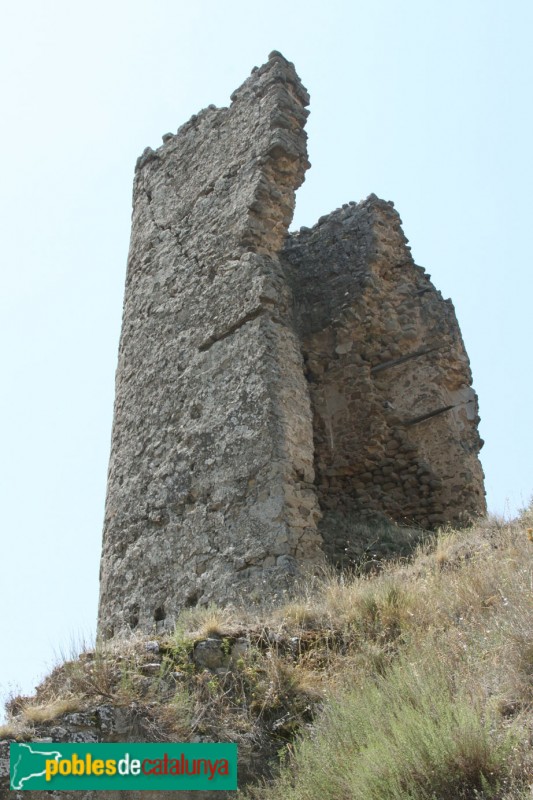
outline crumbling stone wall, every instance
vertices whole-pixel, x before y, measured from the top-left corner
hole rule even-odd
[[[335,557],[355,518],[378,512],[395,520],[434,525],[484,511],[483,478],[478,459],[477,408],[467,359],[451,303],[442,299],[422,269],[414,265],[393,206],[375,198],[337,210],[310,229],[288,236],[296,191],[308,166],[304,128],[309,98],[292,65],[276,52],[234,93],[229,108],[209,107],[181,127],[176,135],[166,134],[159,150],[146,149],[136,166],[132,226],[118,367],[101,570],[100,634],[109,636],[121,629],[170,625],[182,606],[280,592],[297,572]]]
[[[230,108],[207,108],[170,136],[157,151],[147,149],[137,164],[133,197],[133,217],[118,368],[101,571],[100,629],[107,636],[125,626],[146,628],[171,621],[180,606],[234,597],[242,583],[262,593],[261,577],[267,579],[269,591],[296,569],[296,558],[312,564],[323,557],[316,525],[320,512],[313,486],[313,449],[310,403],[299,344],[292,328],[290,295],[278,258],[294,209],[294,195],[308,165],[304,127],[308,97],[291,64],[276,53],[233,94]]]
[[[444,300],[422,268],[414,264],[398,215],[392,205],[372,195],[360,204],[351,203],[321,219],[313,229],[304,229],[288,238],[282,257],[295,300],[295,323],[301,339],[314,416],[316,486],[323,517],[320,526],[327,554],[336,562],[345,556],[356,520],[379,513],[401,523],[429,528],[447,523],[460,524],[485,511],[482,470],[477,455],[481,445],[477,429],[477,398],[471,387],[471,372],[451,300]]]

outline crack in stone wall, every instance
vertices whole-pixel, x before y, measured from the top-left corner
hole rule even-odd
[[[459,521],[484,510],[483,478],[478,459],[477,406],[467,358],[451,302],[443,300],[422,268],[415,266],[393,206],[373,196],[359,204],[352,203],[320,219],[316,227],[288,235],[296,192],[308,167],[305,126],[309,98],[291,63],[276,52],[237,89],[228,108],[208,107],[164,140],[159,150],[146,149],[136,165],[131,236],[120,346],[102,554],[99,631],[107,637],[124,628],[156,629],[171,626],[180,608],[198,603],[269,599],[291,587],[293,577],[324,562],[324,555],[336,562],[351,523],[374,513],[427,526]]]

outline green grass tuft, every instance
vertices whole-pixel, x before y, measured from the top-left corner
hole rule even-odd
[[[266,793],[257,791],[253,796],[277,800],[468,800],[477,798],[496,799],[510,777],[510,756],[516,743],[512,730],[496,734],[494,722],[461,687],[457,687],[441,662],[434,658],[420,667],[403,658],[391,667],[385,676],[367,679],[354,689],[343,694],[328,707],[311,736],[301,740],[295,754],[284,767],[275,788]]]

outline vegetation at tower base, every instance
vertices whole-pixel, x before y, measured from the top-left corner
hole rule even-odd
[[[289,234],[297,190],[308,167],[305,127],[309,97],[293,65],[275,51],[233,94],[229,108],[205,108],[154,150],[147,148],[136,165],[131,236],[118,367],[101,565],[99,631],[104,639],[129,631],[171,631],[183,607],[244,602],[258,592],[272,596],[286,591],[307,573],[357,561],[370,543],[359,535],[366,526],[392,520],[400,540],[404,526],[429,528],[466,523],[486,512],[479,449],[477,402],[467,357],[451,301],[443,299],[422,267],[415,265],[393,204],[371,195],[360,203],[347,203],[308,228]]]
[[[531,508],[511,525],[486,521],[477,406],[469,364],[451,301],[444,300],[412,257],[394,205],[373,195],[324,215],[315,226],[289,234],[296,192],[308,167],[305,127],[309,97],[290,62],[276,52],[237,89],[228,108],[209,107],[164,139],[159,150],[146,149],[136,165],[131,238],[120,345],[101,567],[98,643],[59,664],[32,697],[13,697],[0,753],[0,797],[24,798],[6,787],[9,740],[237,742],[241,790],[251,798],[399,800],[520,800],[529,792],[533,689],[532,572],[533,522]]]
[[[131,634],[128,639],[113,638],[57,666],[32,697],[17,697],[10,700],[8,725],[1,731],[3,767],[0,797],[21,800],[28,794],[6,793],[6,759],[9,740],[96,741],[236,741],[240,748],[240,788],[245,797],[266,800],[461,800],[525,800],[530,797],[533,766],[533,513],[532,506],[512,523],[487,520],[463,531],[445,529],[419,546],[412,558],[380,563],[373,571],[326,575],[300,587],[300,594],[267,609],[200,607],[184,610],[172,634]],[[80,800],[66,794],[62,800]]]

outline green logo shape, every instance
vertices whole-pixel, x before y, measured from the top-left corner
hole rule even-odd
[[[189,744],[185,743],[30,743],[10,744],[10,786],[12,790],[105,790],[109,791],[132,790],[237,790],[237,745],[232,743]]]

